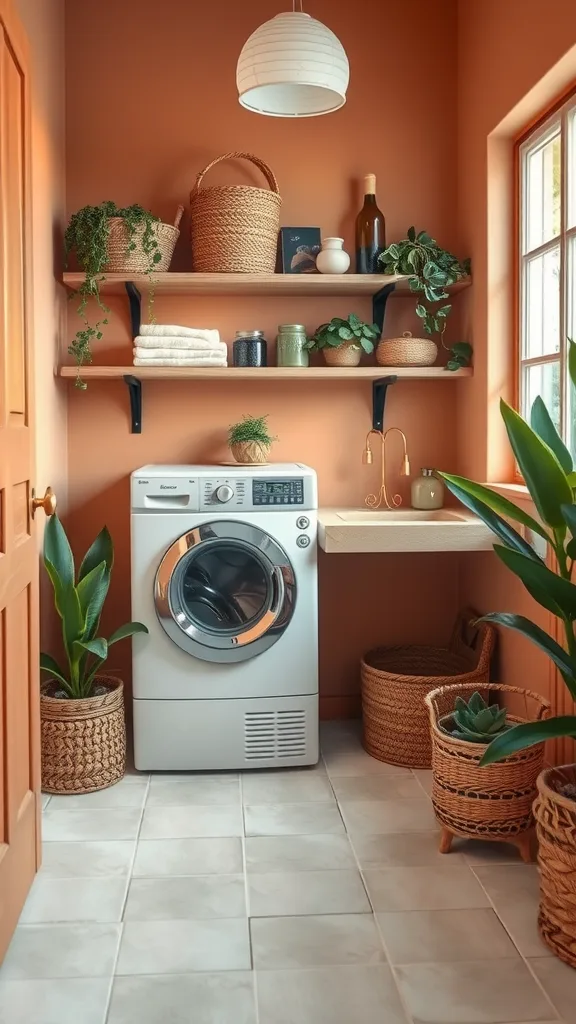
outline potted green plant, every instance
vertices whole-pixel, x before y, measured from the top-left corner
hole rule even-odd
[[[230,426],[228,434],[228,444],[235,460],[240,463],[249,464],[265,464],[268,460],[271,446],[277,438],[271,435],[268,429],[267,423],[268,415],[256,417],[245,415],[242,420]]]
[[[565,639],[564,646],[529,618],[513,613],[492,612],[483,619],[516,631],[545,652],[556,666],[567,687],[571,701],[576,699],[576,584],[572,581],[576,558],[576,476],[572,456],[561,439],[540,396],[533,403],[529,424],[503,400],[500,406],[510,444],[538,515],[537,519],[488,487],[458,476],[441,474],[451,492],[490,527],[500,542],[493,546],[497,556],[521,581],[535,601],[558,619]],[[576,916],[565,908],[575,906],[573,881],[576,875],[576,764],[545,770],[538,780],[538,797],[535,808],[540,848],[541,895],[539,921],[542,938],[559,957],[576,968]],[[490,765],[544,741],[560,737],[576,738],[576,715],[571,714],[515,725],[490,743],[480,763]],[[518,523],[546,542],[548,551],[553,555],[552,569],[510,522]],[[576,387],[576,345],[570,340],[568,367],[572,383]]]
[[[406,238],[390,244],[379,257],[382,273],[409,275],[411,292],[423,294],[423,299],[417,302],[416,313],[421,320],[424,331],[429,335],[438,335],[443,348],[449,352],[450,357],[447,363],[447,370],[454,371],[469,365],[472,354],[472,346],[467,342],[457,342],[451,346],[445,344],[444,335],[452,305],[438,305],[449,296],[447,288],[470,274],[470,259],[459,260],[456,256],[439,246],[436,240],[424,231],[416,232],[415,227],[409,227]],[[414,342],[408,339],[407,345]]]
[[[82,793],[106,788],[121,779],[125,770],[125,724],[122,680],[102,672],[112,645],[135,634],[149,632],[141,622],[130,622],[120,627],[107,640],[99,634],[100,618],[109,587],[113,563],[113,542],[105,526],[98,535],[83,559],[77,575],[71,549],[64,529],[57,515],[52,515],[46,525],[44,544],[44,564],[53,587],[56,610],[62,622],[64,663],[60,664],[51,654],[41,653],[40,668],[48,677],[41,685],[42,788],[49,793]]]
[[[79,268],[84,274],[84,280],[71,296],[79,298],[77,312],[83,323],[67,351],[76,359],[78,370],[76,386],[85,390],[86,384],[81,380],[80,370],[83,364],[92,362],[91,342],[102,338],[102,327],[108,323],[109,307],[101,300],[100,283],[104,272],[144,274],[150,279],[148,316],[151,320],[154,298],[152,273],[168,269],[179,233],[178,226],[184,208],[179,206],[174,225],[163,224],[160,219],[138,204],[119,209],[113,201],[105,201],[97,206],[85,206],[72,215],[64,235],[65,264],[67,268],[70,256],[74,251]],[[94,299],[104,316],[92,323],[87,314],[89,299]]]
[[[312,351],[323,351],[326,364],[333,366],[358,366],[363,351],[367,354],[371,354],[374,349],[374,343],[381,333],[377,324],[366,324],[355,313],[351,313],[346,319],[335,317],[328,323],[321,324],[307,343],[307,347]]]

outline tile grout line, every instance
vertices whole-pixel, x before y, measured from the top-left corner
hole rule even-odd
[[[242,852],[242,860],[248,934],[250,959],[252,978],[252,989],[254,1001],[255,1024],[259,1024],[260,1019],[259,1012],[257,976],[254,960],[252,942],[250,907],[250,897],[248,879],[246,849],[246,824],[243,783],[244,777],[242,770],[239,773],[239,793],[242,824],[241,846]]]

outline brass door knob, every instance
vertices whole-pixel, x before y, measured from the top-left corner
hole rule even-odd
[[[51,516],[55,513],[57,505],[57,499],[51,487],[47,487],[44,496],[41,498],[36,498],[34,489],[32,492],[32,518],[34,518],[36,511],[41,508],[43,509],[47,517]]]

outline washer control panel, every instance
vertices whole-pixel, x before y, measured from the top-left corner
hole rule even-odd
[[[142,467],[131,474],[132,510],[188,513],[195,512],[250,513],[289,512],[294,514],[292,520],[301,534],[316,522],[315,512],[318,507],[316,474],[309,467],[296,463],[283,463],[258,466],[222,465],[207,466],[193,465],[186,466],[152,465]]]
[[[298,478],[282,479],[263,479],[253,479],[252,484],[252,500],[254,506],[302,505],[304,500],[303,489],[303,480]]]

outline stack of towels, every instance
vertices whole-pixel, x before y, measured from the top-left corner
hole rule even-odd
[[[218,330],[193,328],[174,325],[145,324],[140,327],[140,334],[135,338],[134,357],[134,366],[170,366],[227,367],[227,345],[221,341]]]

